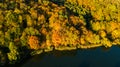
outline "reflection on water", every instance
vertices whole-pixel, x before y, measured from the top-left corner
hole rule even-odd
[[[54,51],[46,53],[44,53],[40,55],[35,56],[31,59],[26,62],[26,63],[21,66],[24,67],[120,67],[120,48],[116,46],[114,46],[108,49],[102,48],[102,47],[95,49],[79,50],[81,49],[70,51]]]

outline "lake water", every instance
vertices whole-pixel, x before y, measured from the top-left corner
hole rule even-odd
[[[21,66],[24,67],[120,67],[120,48],[118,46],[114,46],[112,47],[108,49],[107,49],[100,47],[95,49],[91,49],[83,50],[79,49],[70,51],[54,51],[46,53],[40,54],[42,55],[37,55],[30,59]]]

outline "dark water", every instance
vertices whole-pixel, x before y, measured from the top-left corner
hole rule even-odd
[[[118,46],[114,46],[108,49],[103,48],[101,47],[94,49],[81,50],[81,49],[69,51],[51,51],[53,52],[44,53],[40,55],[35,56],[22,65],[22,67],[120,67],[120,48]]]

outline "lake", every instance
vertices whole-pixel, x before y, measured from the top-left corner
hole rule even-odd
[[[114,46],[110,48],[105,49],[107,48],[105,48],[101,47],[93,49],[80,49],[69,51],[57,51],[55,50],[51,52],[43,53],[39,55],[37,55],[26,61],[21,67],[120,67],[120,48],[118,46]]]

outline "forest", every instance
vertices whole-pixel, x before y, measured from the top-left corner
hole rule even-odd
[[[81,49],[85,49],[98,47],[102,46],[107,48],[112,46],[113,45],[120,45],[120,0],[0,0],[0,65],[10,64],[14,64],[21,60],[24,56],[40,54],[41,52],[45,52],[55,50],[71,50],[80,48]]]

